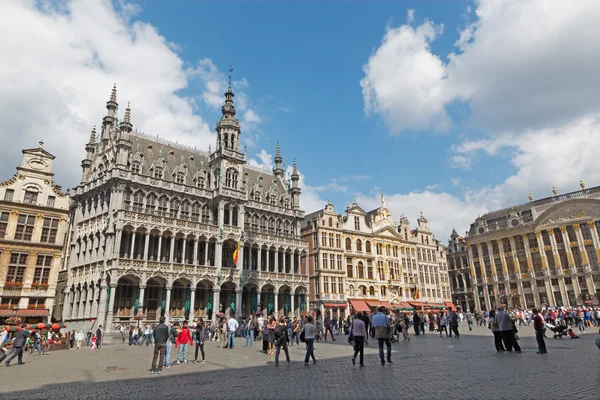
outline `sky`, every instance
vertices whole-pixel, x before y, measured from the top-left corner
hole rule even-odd
[[[230,66],[243,143],[247,145],[249,162],[271,168],[277,143],[289,168],[295,158],[301,175],[301,206],[307,213],[323,208],[330,198],[339,214],[355,199],[366,211],[379,206],[382,193],[395,220],[405,213],[413,225],[422,211],[437,238],[445,242],[453,228],[463,233],[480,213],[527,202],[529,192],[536,199],[551,196],[554,185],[560,193],[578,190],[580,179],[589,187],[600,185],[597,161],[600,150],[600,23],[600,1],[500,0],[380,1],[376,0],[234,1],[87,0],[67,1],[0,0],[0,180],[9,180],[21,159],[20,149],[36,147],[40,139],[55,157],[55,182],[65,188],[79,184],[85,144],[94,125],[100,126],[112,85],[116,82],[121,114],[129,101],[134,129],[206,150],[215,142],[214,126],[219,117]]]

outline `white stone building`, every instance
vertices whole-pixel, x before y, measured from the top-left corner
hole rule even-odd
[[[70,325],[87,329],[102,324],[109,331],[121,324],[130,324],[137,318],[154,323],[163,314],[169,321],[202,317],[210,319],[217,310],[244,318],[257,309],[288,315],[301,313],[307,307],[308,277],[304,263],[307,245],[299,236],[303,212],[299,207],[299,175],[294,161],[293,173],[286,177],[278,145],[274,171],[269,171],[247,164],[245,152],[240,152],[240,124],[236,116],[231,87],[226,93],[220,121],[216,125],[217,138],[215,151],[206,152],[133,131],[129,105],[120,124],[117,118],[116,88],[113,88],[98,140],[94,129],[86,148],[87,154],[82,163],[82,179],[72,198],[72,230],[63,316]],[[232,259],[239,242],[240,246],[237,266]]]

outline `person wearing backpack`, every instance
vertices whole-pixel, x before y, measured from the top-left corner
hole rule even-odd
[[[179,333],[178,330],[178,322],[174,322],[176,323],[170,327],[168,339],[166,344],[166,348],[164,360],[164,364],[163,364],[165,368],[170,368],[171,366],[170,360],[170,356],[172,348],[176,341],[176,339]]]
[[[278,367],[279,363],[279,355],[282,346],[286,356],[286,360],[289,364],[291,362],[288,350],[287,344],[289,340],[286,321],[285,322],[285,317],[281,316],[279,319],[279,322],[274,331],[275,343],[275,366]]]
[[[254,339],[255,332],[256,326],[256,321],[253,315],[250,315],[249,319],[247,323],[247,329],[246,342],[244,347],[252,347],[252,346]]]
[[[175,348],[178,349],[177,358],[177,364],[187,364],[187,351],[188,345],[194,345],[192,334],[188,326],[188,322],[186,319],[183,323],[182,328],[177,337],[175,345]]]

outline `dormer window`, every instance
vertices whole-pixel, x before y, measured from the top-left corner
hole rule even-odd
[[[254,193],[254,201],[259,202],[261,201],[261,197],[260,192],[256,191]]]
[[[139,162],[133,162],[131,166],[131,172],[135,174],[140,174],[141,172],[141,166]]]
[[[225,185],[230,188],[237,189],[238,174],[237,170],[233,168],[229,168],[226,172],[226,180]]]
[[[164,173],[164,171],[162,167],[155,167],[154,170],[154,178],[159,179],[163,179]]]
[[[197,188],[205,189],[203,188],[205,188],[205,178],[204,178],[201,177],[196,180],[196,184]]]
[[[358,231],[359,229],[360,231],[360,218],[357,216],[355,216],[354,219],[354,229]]]
[[[276,198],[275,196],[271,194],[269,200],[271,205],[276,205]]]
[[[176,177],[176,183],[180,184],[184,184],[185,180],[185,174],[182,172],[177,172]]]
[[[23,203],[26,204],[32,204],[37,205],[38,193],[33,191],[25,191],[25,193]]]

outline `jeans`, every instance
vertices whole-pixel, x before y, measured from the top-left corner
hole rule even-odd
[[[521,349],[516,339],[515,338],[515,333],[511,330],[507,330],[509,331],[501,331],[501,333],[505,348],[506,351],[513,351],[513,347],[515,351],[521,351]]]
[[[284,340],[281,345],[276,345],[275,360],[275,366],[279,366],[279,356],[281,348],[282,347],[283,347],[286,357],[286,361],[290,363],[290,358],[288,350],[287,342]]]
[[[360,355],[359,361],[360,365],[364,365],[364,337],[362,336],[354,336],[354,352],[353,359],[356,359],[356,355]]]
[[[293,344],[295,339],[297,345],[299,345],[299,333],[297,332],[293,332],[291,338],[291,344]]]
[[[235,333],[236,332],[228,332],[227,335],[227,346],[231,349],[234,347]]]
[[[205,359],[204,344],[203,342],[199,342],[197,341],[195,346],[195,357],[194,361],[197,361],[198,357],[198,352],[200,349],[202,357],[202,361],[206,360]]]
[[[472,331],[473,326],[472,321],[468,321],[468,326],[470,331]]]
[[[581,332],[585,332],[585,324],[583,319],[579,319],[577,325],[580,333]]]
[[[166,344],[155,344],[153,357],[151,369],[156,371],[156,369],[161,370],[163,366],[161,362],[159,360],[163,360],[165,356]],[[157,366],[157,362],[158,360],[158,365]]]
[[[385,342],[387,349],[387,358],[388,362],[391,362],[391,352],[392,352],[390,339],[388,338],[382,339],[384,338],[378,338],[379,352],[379,354],[382,364],[385,363],[383,346]]]
[[[456,337],[458,337],[460,336],[458,330],[458,325],[454,325],[450,326],[451,331],[449,336],[452,337],[452,333],[454,333]]]
[[[254,339],[254,330],[249,330],[246,336],[246,342],[245,346],[248,347],[252,347],[252,346]]]
[[[181,344],[181,342],[178,346],[178,348],[177,361],[180,362],[187,361],[187,352],[188,344]]]
[[[439,329],[440,335],[440,337],[442,337],[442,333],[443,331],[447,334],[445,335],[448,336],[448,332],[447,327],[446,325],[440,325]]]
[[[169,360],[171,351],[173,344],[171,341],[167,341],[166,345],[166,349],[164,357],[164,366],[170,366],[170,364]]]
[[[13,353],[11,357],[7,359],[6,364],[8,365],[12,359],[13,359],[18,356],[18,364],[23,364],[22,358],[23,356],[23,348],[21,347],[15,347]]]
[[[37,348],[38,354],[42,354],[41,346],[39,342],[37,342],[33,344],[32,343],[31,348],[30,355],[32,355]]]
[[[152,336],[149,334],[145,334],[146,344],[147,346],[152,343]]]
[[[306,350],[305,361],[304,359],[305,364],[308,364],[311,356],[313,360],[315,363],[316,361],[316,357],[315,359],[313,348],[314,350],[314,339],[305,339],[306,345]]]
[[[329,332],[331,335],[332,340],[335,340],[334,335],[332,329],[331,325],[330,327],[329,325],[327,328],[326,326],[325,333],[325,341],[327,341],[327,333]]]
[[[546,347],[544,339],[544,333],[543,329],[535,329],[536,339],[538,346],[539,351],[544,352],[546,352]]]

